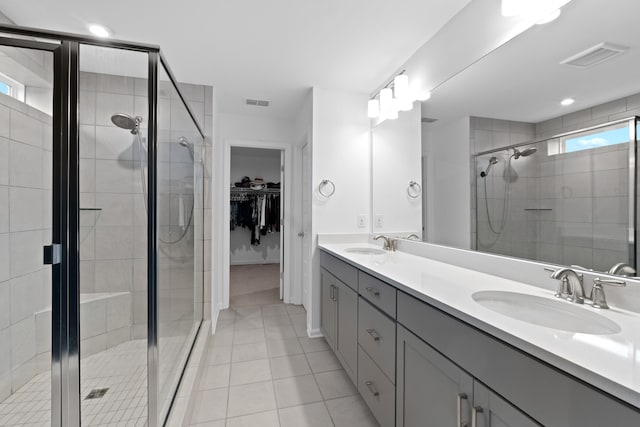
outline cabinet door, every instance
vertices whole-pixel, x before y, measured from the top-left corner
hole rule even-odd
[[[336,281],[337,290],[335,299],[337,300],[337,313],[335,351],[345,368],[345,370],[355,384],[357,384],[357,380],[356,375],[357,371],[358,349],[358,332],[357,328],[358,316],[358,294],[346,285],[339,281]]]
[[[397,337],[397,380],[396,405],[397,427],[441,427],[446,426],[465,427],[470,425],[471,407],[470,401],[473,391],[473,378],[467,374],[424,342],[398,324]]]
[[[336,317],[335,310],[336,305],[334,300],[336,292],[335,279],[328,272],[321,268],[321,328],[325,338],[330,347],[334,350],[335,346]]]
[[[472,417],[475,419],[472,427],[537,427],[541,426],[519,410],[477,381],[474,381],[473,408]]]

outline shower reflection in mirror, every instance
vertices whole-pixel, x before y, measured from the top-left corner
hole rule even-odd
[[[476,249],[492,253],[568,265],[575,264],[600,271],[608,271],[618,263],[635,267],[635,204],[632,196],[635,192],[636,117],[556,136],[540,141],[498,148],[474,155],[475,207]]]

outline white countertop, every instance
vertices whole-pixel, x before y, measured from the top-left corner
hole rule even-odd
[[[346,252],[348,247],[381,247],[362,243],[322,243],[320,248],[413,296],[442,310],[610,394],[640,408],[640,314],[612,307],[608,310],[597,310],[585,304],[584,309],[595,312],[617,323],[622,329],[620,333],[609,335],[595,335],[569,332],[539,326],[511,318],[488,309],[473,300],[472,293],[484,290],[496,290],[516,292],[549,298],[558,301],[551,291],[522,283],[401,252],[386,252],[381,255],[368,255]],[[591,290],[585,284],[585,291]]]

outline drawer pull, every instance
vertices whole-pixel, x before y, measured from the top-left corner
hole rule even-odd
[[[474,406],[472,409],[472,427],[477,427],[478,423],[478,414],[483,412],[483,408],[479,406]]]
[[[468,399],[467,395],[465,393],[461,393],[457,395],[457,422],[456,426],[459,427],[467,427],[468,423],[462,421],[462,401]]]
[[[367,287],[366,290],[370,293],[376,297],[380,297],[380,291],[372,287]]]
[[[336,301],[335,294],[336,286],[332,285],[330,287],[330,300],[335,301]]]
[[[365,384],[368,388],[371,393],[376,397],[379,396],[379,393],[374,386],[373,382],[371,381],[366,381]]]
[[[380,337],[377,332],[373,329],[367,329],[366,331],[371,337],[374,341],[380,341]]]

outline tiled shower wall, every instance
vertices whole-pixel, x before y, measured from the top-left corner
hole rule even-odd
[[[42,245],[51,243],[51,200],[52,128],[50,116],[4,94],[0,94],[0,402],[39,372],[50,368],[50,356],[45,352],[50,340],[49,319],[39,316],[44,325],[36,325],[36,314],[51,304],[51,269],[42,264]]]
[[[505,160],[506,151],[480,156],[472,168],[476,173],[477,187],[473,185],[472,197],[477,191],[478,201],[478,223],[480,250],[570,265],[576,264],[604,271],[617,262],[628,262],[629,202],[629,145],[625,144],[553,156],[547,155],[547,143],[537,144],[538,152],[532,156],[511,161],[518,178],[511,183],[508,217],[504,232],[498,237],[488,229],[483,194],[483,183],[478,174],[487,166],[491,154]],[[640,113],[640,94],[528,126],[535,126],[535,132],[529,140],[533,141],[635,115]],[[504,160],[493,171],[487,185],[493,223],[499,223],[504,191],[504,180],[502,176],[504,165]],[[471,118],[472,147],[476,146],[476,152],[485,150],[486,144],[477,145],[478,137],[488,139],[488,123],[494,123],[491,119]],[[509,145],[497,143],[494,148]]]

